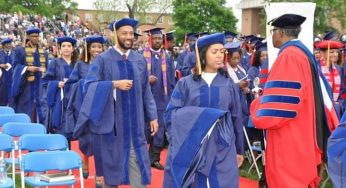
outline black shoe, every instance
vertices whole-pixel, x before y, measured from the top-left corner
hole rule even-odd
[[[151,166],[159,170],[164,170],[164,166],[163,166],[157,161],[155,161],[155,162],[151,164]]]

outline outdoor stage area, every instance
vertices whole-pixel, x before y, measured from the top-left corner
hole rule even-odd
[[[152,168],[152,184],[147,187],[150,188],[162,188],[162,186],[164,171],[162,171]],[[94,188],[95,186],[95,170],[93,162],[93,161],[92,157],[89,161],[90,173],[89,177],[85,182],[85,188]],[[240,178],[240,188],[258,188],[258,182],[244,178]],[[166,153],[167,155],[167,150],[163,150],[161,154],[161,163],[165,165]],[[72,150],[76,151],[80,153],[78,149],[78,142],[73,140],[72,145]],[[130,186],[120,186],[120,188],[130,188]],[[80,187],[79,183],[74,187]]]

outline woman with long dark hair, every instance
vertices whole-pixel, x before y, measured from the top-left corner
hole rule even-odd
[[[46,100],[48,108],[46,119],[46,124],[48,127],[48,132],[55,133],[63,134],[67,139],[71,139],[71,135],[65,131],[66,122],[65,115],[68,102],[69,99],[70,87],[64,85],[69,77],[76,62],[77,57],[77,53],[75,50],[76,39],[69,37],[59,37],[57,40],[59,51],[59,57],[54,59],[49,63],[48,68],[46,73],[42,79],[42,85],[46,92]]]
[[[224,42],[224,34],[220,33],[215,33],[198,39],[195,45],[196,61],[196,66],[194,69],[194,73],[179,80],[172,94],[171,99],[164,114],[164,119],[168,130],[169,148],[165,170],[164,183],[164,188],[177,187],[217,187],[221,188],[238,187],[239,177],[238,168],[243,162],[244,143],[243,139],[242,118],[240,108],[238,91],[237,87],[228,76],[224,69],[224,57],[225,53]]]
[[[103,45],[105,42],[104,37],[96,35],[90,36],[85,39],[85,44],[80,55],[79,60],[76,64],[67,82],[68,85],[71,85],[71,99],[69,102],[67,109],[68,113],[66,118],[69,125],[69,132],[73,132],[77,121],[79,112],[81,107],[84,96],[84,89],[83,87],[84,83],[84,79],[88,71],[90,66],[97,55],[103,52]],[[86,133],[79,137],[74,139],[79,139],[79,148],[83,154],[83,176],[86,180],[89,175],[89,157],[93,155],[93,149],[92,138],[90,132],[86,132]],[[96,177],[96,183],[100,186],[101,177]]]

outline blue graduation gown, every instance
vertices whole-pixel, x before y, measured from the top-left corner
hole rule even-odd
[[[152,141],[153,145],[159,147],[163,147],[164,142],[165,130],[165,126],[163,120],[163,113],[169,101],[170,97],[175,85],[175,72],[173,63],[170,57],[166,52],[166,64],[167,70],[166,68],[167,80],[167,96],[165,93],[164,88],[162,67],[162,60],[160,56],[155,57],[154,52],[151,51],[151,71],[149,74],[157,77],[158,78],[155,83],[151,87],[151,91],[153,95],[157,109],[158,121],[159,127],[158,131],[154,136]],[[146,135],[149,143],[150,137],[150,133],[151,135],[149,123],[146,127]]]
[[[194,68],[196,64],[196,54],[193,50],[192,52],[189,52],[185,57],[183,63],[182,71],[182,75],[183,77],[186,76],[190,75],[191,73],[192,68]]]
[[[75,127],[85,94],[84,91],[84,84],[85,80],[84,79],[89,69],[90,65],[82,61],[77,61],[68,80],[65,85],[70,85],[70,98],[67,106],[66,113],[66,129],[67,133],[73,133],[75,128]],[[74,139],[78,139],[79,143],[79,148],[83,154],[89,156],[93,155],[93,146],[92,135],[89,129],[87,127],[80,135],[78,138],[71,138]]]
[[[243,127],[241,109],[239,102],[238,88],[230,79],[218,74],[217,75],[209,88],[207,84],[202,78],[194,82],[192,74],[179,80],[172,94],[171,99],[164,114],[164,118],[168,132],[168,137],[170,144],[165,169],[164,182],[163,186],[166,188],[177,187],[181,187],[181,177],[178,181],[176,174],[184,173],[184,169],[190,168],[184,163],[183,169],[175,171],[175,164],[181,164],[176,162],[180,160],[184,160],[194,154],[193,150],[184,150],[179,156],[180,144],[185,140],[189,140],[189,137],[194,135],[194,131],[189,132],[189,130],[199,129],[200,126],[209,121],[212,116],[200,115],[201,111],[196,109],[192,109],[192,107],[200,107],[204,110],[208,108],[225,111],[228,128],[228,136],[231,141],[227,144],[220,141],[213,141],[206,145],[206,152],[199,153],[207,160],[208,165],[199,167],[195,173],[192,187],[206,187],[207,176],[212,187],[238,187],[238,171],[236,157],[236,153],[240,154],[244,154]],[[186,142],[189,148],[195,148],[193,140]],[[204,125],[208,127],[214,122],[210,122]],[[214,135],[212,139],[218,138],[218,136]],[[220,135],[220,131],[213,134]]]
[[[328,139],[328,147],[327,151],[328,165],[328,172],[329,176],[331,179],[335,188],[343,188],[346,181],[346,174],[345,176],[346,165],[345,160],[346,162],[346,157],[345,153],[346,149],[346,122],[342,121],[341,123],[330,136]]]
[[[65,85],[63,89],[58,88],[58,82],[65,80],[63,79],[68,79],[73,67],[67,64],[64,59],[60,58],[56,58],[51,61],[49,65],[46,73],[42,79],[42,85],[44,90],[46,90],[46,97],[48,109],[46,116],[47,131],[62,134],[67,138],[71,138],[71,132],[66,131],[66,110],[69,99],[70,89],[69,85]],[[63,92],[63,99],[61,99],[61,92]]]
[[[244,52],[244,54],[242,58],[241,57],[240,66],[247,72],[249,70],[250,66],[251,55],[250,55],[246,52]]]
[[[88,72],[90,66],[91,65],[84,62],[79,60],[80,61],[77,61],[72,71],[66,84],[72,84],[77,82],[81,79],[84,79]]]
[[[179,54],[177,58],[177,62],[176,69],[177,70],[181,71],[183,66],[183,62],[185,57],[188,53],[188,52],[189,51],[185,50]]]
[[[0,78],[0,105],[2,106],[6,106],[10,103],[11,89],[12,81],[12,77],[13,67],[7,71],[1,67],[2,75]],[[9,55],[2,50],[1,52],[0,50],[0,64],[6,64],[8,63],[12,65],[13,64],[12,62],[14,58],[14,51],[11,50],[10,54]]]
[[[148,74],[146,61],[142,55],[136,52],[131,50],[127,60],[123,60],[121,55],[113,48],[111,48],[97,56],[90,68],[85,80],[85,87],[87,90],[77,122],[75,130],[82,129],[78,127],[88,126],[93,134],[95,164],[96,166],[96,173],[98,176],[103,175],[107,185],[112,185],[129,184],[128,158],[131,145],[133,146],[141,172],[142,184],[149,184],[151,179],[150,165],[146,139],[144,132],[144,124],[145,126],[144,116],[149,120],[157,119],[156,107],[154,99],[150,90]],[[106,94],[102,96],[102,92],[95,92],[95,87],[91,87],[93,82],[107,81],[111,84],[105,88],[112,87],[111,80],[121,80],[126,79],[133,80],[133,87],[128,91],[116,90],[116,102],[113,98],[113,92]],[[105,98],[112,102],[105,102],[106,106],[104,109],[100,109],[102,103],[96,101]],[[91,113],[99,110],[101,113]],[[78,130],[75,135],[73,136],[78,136]]]
[[[47,109],[46,103],[43,97],[45,95],[42,90],[41,82],[42,72],[35,72],[35,80],[32,82],[28,82],[27,79],[29,72],[27,71],[22,74],[22,72],[26,65],[26,55],[25,48],[20,46],[16,48],[13,63],[14,70],[13,75],[13,80],[11,90],[11,97],[13,97],[13,102],[11,105],[15,110],[16,113],[25,113],[31,117],[33,122],[37,118],[32,116],[35,114],[38,118],[38,122],[44,123],[45,119],[45,116]],[[40,67],[39,56],[38,52],[35,52],[33,56],[34,58],[34,65]],[[47,68],[48,55],[45,51],[44,57],[45,55],[45,62]]]

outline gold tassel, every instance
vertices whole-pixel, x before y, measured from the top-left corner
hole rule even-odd
[[[88,61],[88,55],[87,42],[85,38],[85,40],[84,49],[85,47],[84,51],[85,55],[85,59],[84,60],[86,64]]]
[[[198,39],[195,44],[196,59],[196,69],[197,69],[195,73],[197,73],[197,75],[201,75],[202,71],[201,69],[201,65],[199,53],[198,46]]]

